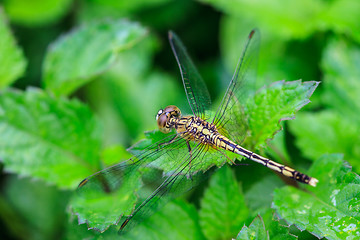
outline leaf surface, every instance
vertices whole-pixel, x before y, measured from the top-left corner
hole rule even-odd
[[[12,21],[22,25],[31,26],[36,26],[45,25],[53,22],[57,20],[65,14],[69,9],[71,5],[72,1],[70,0],[34,0],[30,1],[24,0],[8,0],[4,2],[4,7],[9,16]]]
[[[216,172],[211,179],[209,187],[206,190],[204,196],[201,201],[200,218],[200,223],[205,235],[209,239],[229,239],[235,237],[239,229],[248,215],[249,211],[245,203],[244,197],[233,173],[229,166],[224,166]]]
[[[22,51],[17,45],[9,27],[4,12],[0,7],[0,54],[0,89],[4,88],[8,86],[18,78],[24,74],[27,63]]]
[[[267,29],[271,34],[283,39],[296,38],[305,38],[318,30],[331,29],[338,33],[345,33],[349,32],[355,39],[360,40],[358,31],[352,31],[352,29],[358,29],[360,25],[356,14],[360,8],[360,3],[355,0],[350,0],[327,2],[306,0],[299,2],[283,2],[275,3],[264,0],[252,1],[238,1],[234,2],[217,0],[200,0],[200,1],[211,5],[217,9],[226,13],[231,16],[239,18],[239,21],[249,22],[257,26],[262,29]]]
[[[252,222],[249,227],[245,226],[243,226],[241,230],[238,235],[237,234],[236,240],[259,240],[263,239],[264,240],[268,240],[270,239],[265,227],[263,220],[260,216],[257,216]]]
[[[0,97],[0,133],[2,137],[0,139],[0,153],[1,159],[5,166],[5,171],[16,173],[22,176],[26,176],[41,179],[48,183],[55,184],[61,188],[70,189],[74,189],[82,179],[99,169],[98,153],[100,148],[100,125],[89,109],[77,100],[68,100],[55,98],[37,89],[29,89],[25,92],[11,90],[3,91]]]
[[[52,44],[45,58],[44,67],[44,81],[46,89],[50,90],[57,95],[66,95],[70,94],[80,87],[108,69],[115,63],[119,54],[136,44],[147,35],[147,30],[138,24],[125,20],[104,20],[102,21],[96,21],[82,26],[65,35]]]
[[[280,121],[287,120],[295,118],[295,113],[306,104],[310,102],[309,98],[317,87],[319,83],[314,81],[306,82],[302,82],[300,80],[288,82],[282,81],[276,82],[259,90],[255,95],[254,100],[249,100],[246,105],[246,111],[249,116],[249,123],[250,135],[244,142],[252,148],[250,149],[256,149],[264,147],[266,143],[266,140],[271,139],[275,133],[281,130]]]
[[[243,226],[236,239],[242,239],[246,240],[249,239],[253,239],[253,240],[257,239],[261,240],[261,239],[284,240],[294,240],[298,239],[296,236],[289,233],[289,227],[281,224],[279,220],[274,213],[272,209],[268,208],[262,215],[257,215],[249,226]]]
[[[145,220],[135,227],[120,237],[117,231],[118,227],[113,226],[104,232],[100,233],[92,230],[88,231],[85,227],[85,225],[76,226],[76,224],[72,224],[68,226],[67,234],[67,238],[72,239],[94,238],[109,239],[121,238],[122,239],[147,239],[151,240],[164,239],[164,238],[169,239],[180,240],[184,239],[191,240],[191,239],[198,240],[205,239],[201,232],[198,222],[198,216],[195,207],[181,200],[177,200],[170,203],[165,206],[159,211],[149,218]]]
[[[314,113],[303,113],[299,114],[297,120],[289,123],[290,130],[296,137],[296,145],[303,150],[303,155],[311,159],[317,159],[324,153],[343,153],[347,161],[349,161],[356,171],[359,171],[360,165],[358,160],[360,156],[360,136],[358,133],[358,127],[360,123],[360,115],[358,114],[360,110],[360,83],[359,78],[360,72],[358,68],[354,67],[360,63],[360,48],[343,40],[335,39],[331,39],[325,48],[321,64],[324,71],[324,76],[322,100],[327,109]]]
[[[306,192],[289,186],[275,190],[273,203],[273,207],[277,210],[277,213],[289,223],[294,224],[301,230],[306,230],[319,237],[325,237],[331,239],[354,239],[359,238],[360,234],[359,228],[360,224],[360,217],[359,213],[360,205],[360,179],[358,175],[352,172],[350,167],[344,162],[340,154],[335,154],[331,155],[325,155],[316,160],[308,173],[315,177],[320,181],[316,188],[311,188],[311,192]]]

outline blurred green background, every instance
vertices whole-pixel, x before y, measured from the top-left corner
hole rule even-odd
[[[322,81],[320,85],[311,98],[312,103],[292,121],[284,125],[285,131],[275,143],[282,155],[305,167],[325,153],[342,153],[355,172],[360,173],[360,139],[359,135],[360,114],[360,0],[247,1],[192,0],[144,0],[128,1],[106,0],[33,0],[0,0],[0,45],[11,43],[15,50],[10,52],[0,46],[0,86],[3,90],[10,85],[14,88],[27,91],[32,87],[42,88],[52,95],[79,99],[91,108],[101,124],[101,144],[94,143],[94,149],[111,149],[113,145],[127,148],[142,138],[144,131],[156,129],[155,115],[159,109],[171,104],[177,105],[185,112],[189,112],[178,68],[167,40],[167,32],[172,29],[183,41],[207,85],[213,102],[218,102],[222,96],[234,70],[250,29],[258,28],[261,34],[261,45],[257,81],[260,86],[280,80]],[[69,217],[66,207],[76,181],[66,186],[53,186],[53,181],[47,182],[24,172],[8,169],[0,161],[0,170],[4,168],[0,176],[0,239],[71,239],[65,230]],[[118,43],[109,46],[109,34],[94,36],[90,33],[110,29],[106,24],[95,25],[100,21],[110,21],[123,18],[116,28],[129,28],[132,32],[124,37],[115,31]],[[245,179],[252,174],[254,166],[243,166],[250,171],[239,177],[245,192],[251,188],[251,183]],[[77,36],[72,35],[82,31],[83,26],[97,26]],[[302,238],[312,239],[311,234],[294,231]],[[12,154],[2,148],[0,158]],[[80,80],[74,85],[65,81],[69,79]],[[67,41],[67,36],[74,36],[73,40]],[[98,150],[93,158],[99,158]]]

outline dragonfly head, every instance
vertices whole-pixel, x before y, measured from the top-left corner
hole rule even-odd
[[[157,114],[156,117],[157,123],[160,131],[164,133],[169,133],[172,129],[173,127],[170,121],[173,118],[180,118],[181,114],[181,112],[179,108],[173,105],[170,105],[163,109],[160,109]]]

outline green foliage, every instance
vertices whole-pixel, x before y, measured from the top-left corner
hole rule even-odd
[[[331,39],[325,48],[323,57],[321,63],[322,67],[325,71],[324,82],[324,88],[327,90],[323,96],[323,103],[343,114],[350,115],[351,118],[360,119],[357,113],[360,109],[360,105],[358,93],[360,90],[360,84],[357,77],[360,75],[360,69],[352,67],[360,63],[360,51],[357,45],[345,42],[344,40],[338,39]]]
[[[295,117],[295,114],[298,110],[309,102],[309,98],[320,82],[309,82],[301,83],[301,81],[286,82],[281,81],[275,83],[268,87],[260,90],[255,96],[253,101],[249,101],[246,105],[246,110],[249,115],[249,121],[250,137],[246,140],[252,149],[257,149],[262,147],[266,144],[266,140],[271,139],[274,135],[277,132],[281,129],[279,125],[280,121],[292,119]]]
[[[25,239],[53,239],[57,237],[57,230],[59,226],[64,224],[67,220],[65,209],[70,196],[70,192],[60,192],[56,186],[48,186],[44,181],[29,181],[25,178],[20,179],[16,176],[13,176],[8,179],[8,184],[3,196],[0,200],[3,210],[7,209],[8,214],[3,211],[2,215],[7,217],[7,224],[12,225],[11,230],[15,236]],[[2,205],[2,204],[6,204],[5,198],[10,202],[6,205]]]
[[[61,17],[67,13],[72,4],[71,0],[35,0],[31,1],[23,0],[5,0],[4,3],[5,10],[8,14],[11,20],[17,23],[27,25],[33,26],[40,25],[45,25],[57,21]]]
[[[16,45],[14,37],[12,35],[8,25],[7,20],[4,14],[2,9],[0,7],[0,53],[1,51],[0,58],[0,89],[6,87],[18,78],[24,74],[25,69],[26,65],[26,61],[24,58],[22,50]]]
[[[264,223],[261,217],[259,216],[257,216],[250,225],[249,227],[243,226],[236,238],[238,240],[245,240],[270,239],[266,230],[265,227]]]
[[[184,202],[180,201],[176,201],[173,203],[169,203],[160,211],[140,225],[131,231],[126,235],[124,235],[124,239],[147,239],[154,240],[162,238],[165,236],[169,239],[204,239],[198,224],[198,218],[197,213],[195,207]],[[174,219],[175,216],[176,221],[164,221],[164,219]],[[159,231],[154,231],[155,228]]]
[[[102,232],[106,230],[109,226],[117,224],[122,214],[130,214],[135,201],[136,201],[137,196],[134,194],[139,187],[140,183],[139,175],[133,174],[124,179],[124,183],[120,189],[113,193],[105,194],[100,194],[96,189],[97,186],[92,185],[89,183],[77,191],[77,194],[81,196],[72,197],[71,205],[72,209],[76,214],[80,223],[86,223],[90,229],[95,229]]]
[[[231,2],[214,0],[186,1],[153,0],[131,1],[101,0],[83,1],[25,1],[5,0],[0,2],[0,131],[0,211],[1,239],[280,239],[359,239],[359,175],[360,139],[358,134],[360,103],[359,65],[360,61],[359,0],[273,2],[264,0]],[[124,161],[148,151],[149,146],[167,136],[158,131],[154,117],[159,109],[171,104],[178,105],[184,114],[190,112],[176,63],[166,39],[166,32],[171,29],[181,37],[208,85],[215,108],[222,97],[249,31],[256,26],[262,34],[256,92],[234,113],[245,125],[235,127],[233,135],[241,135],[247,129],[243,146],[319,179],[318,187],[314,188],[283,179],[257,163],[228,167],[239,157],[229,153],[230,159],[212,149],[202,158],[193,159],[189,168],[187,159],[177,157],[189,153],[185,143],[171,154],[154,155],[139,164],[126,169]],[[161,199],[146,205],[136,225],[119,236],[119,224],[179,166],[185,166],[184,171],[191,174],[180,174],[177,181],[169,185]],[[94,181],[91,175],[105,168],[103,177]],[[89,176],[77,191],[77,185]],[[171,200],[177,196],[183,196],[181,200]],[[98,188],[109,190],[105,195]],[[191,192],[186,190],[198,184]]]
[[[360,85],[358,78],[360,73],[358,68],[354,68],[360,61],[360,49],[351,44],[346,44],[344,41],[332,39],[326,47],[322,61],[322,66],[325,71],[323,102],[330,108],[313,114],[307,113],[299,114],[298,121],[294,121],[290,123],[290,129],[296,136],[296,143],[300,149],[307,149],[303,153],[307,158],[314,159],[318,158],[324,153],[345,153],[345,159],[351,163],[358,172],[360,168],[358,160],[360,156],[360,136],[358,133],[358,127],[360,123],[359,113],[360,109],[359,99]],[[309,138],[309,134],[322,137],[317,138],[313,137]]]
[[[44,66],[44,78],[45,88],[53,92],[57,95],[68,95],[88,81],[110,68],[117,61],[117,56],[120,52],[132,47],[135,44],[146,34],[147,30],[137,24],[124,20],[118,21],[107,21],[93,22],[76,30],[68,35],[61,38],[51,46],[45,59]]]
[[[93,0],[96,6],[96,4],[108,6],[116,9],[117,10],[124,12],[128,11],[130,12],[140,8],[140,9],[144,7],[158,5],[165,3],[170,0],[139,0],[135,2],[131,1],[126,1],[108,0],[102,1],[104,0]]]
[[[356,11],[360,9],[360,4],[357,0],[335,1],[326,2],[307,0],[295,2],[279,2],[275,3],[263,0],[257,1],[245,1],[227,2],[216,0],[199,0],[202,2],[206,2],[227,13],[233,16],[237,16],[245,15],[248,21],[256,22],[259,27],[264,28],[276,35],[283,38],[304,38],[311,34],[316,30],[323,30],[329,28],[342,33],[352,29],[359,28],[359,22],[356,15]],[[353,37],[360,41],[359,36],[357,31],[352,31]],[[339,17],[341,14],[342,18]]]
[[[228,166],[224,166],[212,177],[209,185],[201,201],[200,218],[200,223],[207,239],[229,239],[234,236],[247,217],[249,212],[245,203],[244,197],[233,173]]]
[[[248,206],[252,211],[261,213],[266,210],[270,208],[272,203],[272,194],[275,189],[279,187],[283,186],[283,184],[281,180],[277,177],[273,175],[270,175],[265,177],[253,184],[249,190],[247,191],[245,196],[247,200]],[[263,196],[261,197],[258,196]]]
[[[153,240],[165,238],[177,240],[186,239],[200,239],[198,240],[205,239],[201,232],[198,222],[197,212],[195,207],[183,201],[178,200],[168,204],[150,218],[146,219],[143,224],[139,225],[126,234],[121,236],[121,239],[145,239]],[[67,235],[68,239],[85,239],[83,238],[95,239],[99,238],[104,239],[109,239],[120,238],[119,234],[117,232],[116,228],[112,227],[102,234],[96,231],[88,231],[85,225],[76,226],[77,222],[76,221],[68,225],[68,230]],[[174,219],[174,215],[178,221],[166,221],[166,219]]]
[[[335,112],[327,110],[317,113],[311,114],[299,114],[297,123],[291,123],[290,128],[297,137],[297,144],[300,148],[307,147],[307,151],[303,153],[307,158],[314,159],[319,158],[324,153],[344,153],[348,161],[352,163],[355,168],[359,169],[360,165],[359,166],[358,158],[360,153],[359,149],[360,139],[357,131],[358,125],[348,119],[344,119]],[[308,138],[309,134],[321,136],[321,138]]]
[[[51,96],[37,89],[29,89],[25,92],[13,90],[3,91],[0,100],[0,132],[2,137],[0,141],[0,151],[2,160],[5,166],[5,171],[16,173],[22,176],[30,176],[34,178],[39,178],[49,183],[54,184],[61,188],[73,189],[81,179],[95,171],[100,167],[97,160],[98,153],[100,149],[100,129],[98,121],[93,115],[87,106],[76,100],[58,99]]]
[[[278,218],[274,216],[273,210],[268,210],[261,215],[257,215],[248,227],[244,225],[238,235],[236,239],[246,240],[250,239],[254,240],[257,239],[261,240],[262,239],[291,240],[298,239],[297,237],[289,233],[289,227],[285,226],[280,223]]]
[[[305,229],[317,236],[333,239],[359,238],[359,231],[360,221],[359,214],[360,202],[359,198],[360,190],[359,184],[360,180],[359,176],[352,172],[350,167],[342,161],[342,156],[338,154],[334,155],[324,155],[315,162],[308,173],[320,180],[317,188],[312,188],[310,192],[306,192],[290,187],[285,187],[274,191],[274,207],[283,219],[301,229]]]

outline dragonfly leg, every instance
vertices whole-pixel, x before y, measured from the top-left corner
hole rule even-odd
[[[178,135],[175,135],[174,137],[167,142],[160,143],[158,144],[158,148],[161,148],[159,147],[164,145],[165,146],[170,144],[174,142]]]

